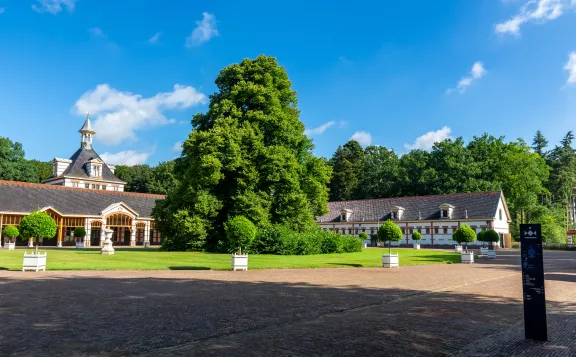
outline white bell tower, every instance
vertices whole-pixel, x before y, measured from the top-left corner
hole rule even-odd
[[[81,132],[81,147],[88,149],[92,149],[92,142],[95,132],[92,128],[91,123],[89,117],[89,113],[86,113],[86,120],[83,126],[79,131],[80,134]]]

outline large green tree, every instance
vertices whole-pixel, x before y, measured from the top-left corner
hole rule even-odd
[[[131,192],[150,193],[149,186],[154,177],[154,171],[149,165],[145,164],[139,164],[141,165],[128,166],[120,165],[116,166],[115,175],[122,180],[126,182],[125,191]]]
[[[537,130],[536,135],[535,133],[533,140],[532,147],[533,151],[542,157],[545,158],[547,153],[546,153],[545,149],[548,145],[548,142],[540,130]]]
[[[29,164],[30,162],[36,169],[36,171],[39,182],[41,182],[53,176],[53,166],[52,162],[47,162],[36,160],[29,160]]]
[[[39,180],[36,167],[25,159],[25,153],[21,143],[13,142],[8,138],[4,137],[0,137],[0,180],[8,180],[30,182],[38,182]]]
[[[338,147],[331,160],[332,170],[332,177],[329,184],[331,201],[339,201],[352,199],[356,195],[360,179],[363,174],[363,167],[364,151],[359,143],[354,140],[350,140],[342,147]]]
[[[224,224],[230,217],[243,216],[258,226],[274,223],[285,224],[297,229],[312,225],[315,216],[327,212],[327,185],[330,175],[330,170],[321,159],[315,158],[312,153],[313,144],[304,134],[304,125],[300,120],[296,93],[291,87],[291,83],[284,68],[279,66],[275,58],[261,55],[255,59],[246,59],[223,69],[215,81],[219,91],[210,96],[209,111],[195,115],[192,121],[193,129],[183,146],[182,156],[177,164],[176,177],[179,183],[175,189],[169,192],[166,200],[157,203],[154,213],[158,228],[167,239],[165,244],[169,246],[171,240],[179,242],[177,246],[195,250],[206,239],[209,247],[224,239]],[[189,241],[194,241],[194,246],[185,245]]]

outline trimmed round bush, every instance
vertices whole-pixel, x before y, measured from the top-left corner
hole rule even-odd
[[[356,252],[360,252],[362,251],[363,243],[363,239],[352,236],[344,236],[342,240],[343,242],[343,252],[347,253]]]
[[[381,225],[378,231],[378,240],[381,242],[389,242],[389,252],[391,255],[391,242],[395,241],[396,242],[401,241],[402,237],[402,232],[400,228],[395,223],[390,220],[388,220]]]
[[[462,225],[457,231],[453,233],[453,240],[459,243],[459,244],[466,243],[470,243],[475,241],[476,239],[476,234],[474,230],[467,225]]]
[[[477,241],[484,242],[486,242],[485,237],[485,235],[487,231],[486,231],[483,230],[478,233],[477,234],[477,238],[476,236]]]
[[[80,237],[82,238],[86,236],[86,231],[84,227],[78,227],[74,229],[74,236],[76,237]]]
[[[483,233],[482,236],[485,242],[489,242],[492,247],[493,243],[499,242],[500,238],[499,234],[494,230],[492,229],[488,229],[490,230],[483,231],[478,234],[480,237],[480,233]]]
[[[369,240],[369,237],[367,233],[365,232],[361,232],[359,236],[359,237],[362,241]]]
[[[422,239],[422,234],[418,231],[414,231],[412,235],[412,240],[418,241]]]
[[[19,236],[20,233],[17,227],[10,225],[11,226],[7,226],[3,231],[3,235],[9,238],[9,242],[12,243],[12,239],[13,239]]]
[[[238,254],[242,254],[242,248],[247,248],[255,238],[257,231],[255,225],[244,216],[237,216],[228,220],[225,225],[226,234],[231,247],[238,250]]]
[[[54,219],[44,212],[39,211],[35,211],[30,214],[22,219],[20,226],[20,236],[22,239],[33,238],[37,238],[49,239],[53,238],[56,234],[57,230],[57,225]]]

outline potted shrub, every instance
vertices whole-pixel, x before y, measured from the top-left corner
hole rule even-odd
[[[74,229],[74,236],[80,238],[81,240],[79,243],[77,240],[76,244],[76,248],[84,248],[84,238],[86,235],[86,231],[84,227],[78,227]]]
[[[465,251],[461,252],[462,263],[474,263],[474,257],[473,252],[468,252],[467,244],[476,241],[476,235],[475,231],[471,229],[468,225],[462,225],[453,235],[453,240],[460,244],[459,245],[460,247],[462,243],[465,243]]]
[[[14,226],[11,225],[6,227],[3,231],[3,236],[8,237],[8,241],[9,242],[5,243],[5,247],[9,250],[14,250],[15,248],[15,242],[13,242],[14,239],[19,236],[19,229]]]
[[[378,238],[380,242],[389,242],[389,254],[382,254],[382,266],[391,268],[392,267],[399,267],[399,260],[398,253],[392,255],[391,249],[391,245],[392,241],[400,242],[402,238],[402,232],[400,228],[393,222],[391,220],[387,220],[384,224],[381,225],[378,231]]]
[[[248,256],[245,251],[243,255],[242,248],[246,249],[255,238],[257,230],[253,223],[243,216],[237,216],[228,220],[225,225],[226,236],[230,245],[235,251],[232,256],[232,268],[235,272],[237,269],[244,270],[248,270]]]
[[[57,228],[57,223],[47,214],[45,212],[35,211],[21,220],[20,229],[21,236],[25,238],[28,237],[36,240],[36,247],[35,252],[30,254],[24,253],[23,271],[26,270],[45,270],[46,266],[46,253],[42,254],[38,253],[38,242],[40,238],[47,239],[55,238]]]
[[[494,230],[490,229],[485,231],[484,232],[483,238],[485,242],[489,242],[490,244],[490,248],[487,253],[488,254],[488,258],[492,258],[492,259],[496,258],[496,251],[493,243],[499,242],[500,238],[498,233]]]
[[[477,235],[477,241],[483,242],[483,246],[480,249],[480,255],[487,255],[489,250],[485,245],[486,239],[485,241],[485,236],[487,231],[481,230]]]
[[[367,248],[367,242],[369,239],[369,237],[367,233],[365,232],[361,232],[359,236],[360,239],[362,240],[363,248]]]
[[[412,235],[412,240],[416,242],[417,243],[413,243],[413,248],[416,249],[420,249],[420,244],[419,242],[422,238],[422,234],[418,231],[414,231]]]

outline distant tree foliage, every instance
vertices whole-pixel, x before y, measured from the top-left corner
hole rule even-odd
[[[330,201],[336,201],[348,200],[355,197],[360,180],[363,174],[363,167],[364,151],[359,143],[354,140],[350,140],[342,147],[338,147],[331,160],[333,171],[329,186],[330,192]]]
[[[169,191],[178,186],[179,183],[175,175],[175,171],[176,167],[175,160],[170,161],[160,162],[157,166],[153,167],[145,164],[131,166],[117,165],[115,171],[115,175],[122,180],[126,182],[125,191],[130,192],[134,192],[160,194],[166,195]]]
[[[36,167],[31,163],[25,159],[25,153],[22,147],[22,144],[17,142],[13,142],[8,138],[0,137],[0,180],[5,180],[29,182],[39,182],[39,179]]]

